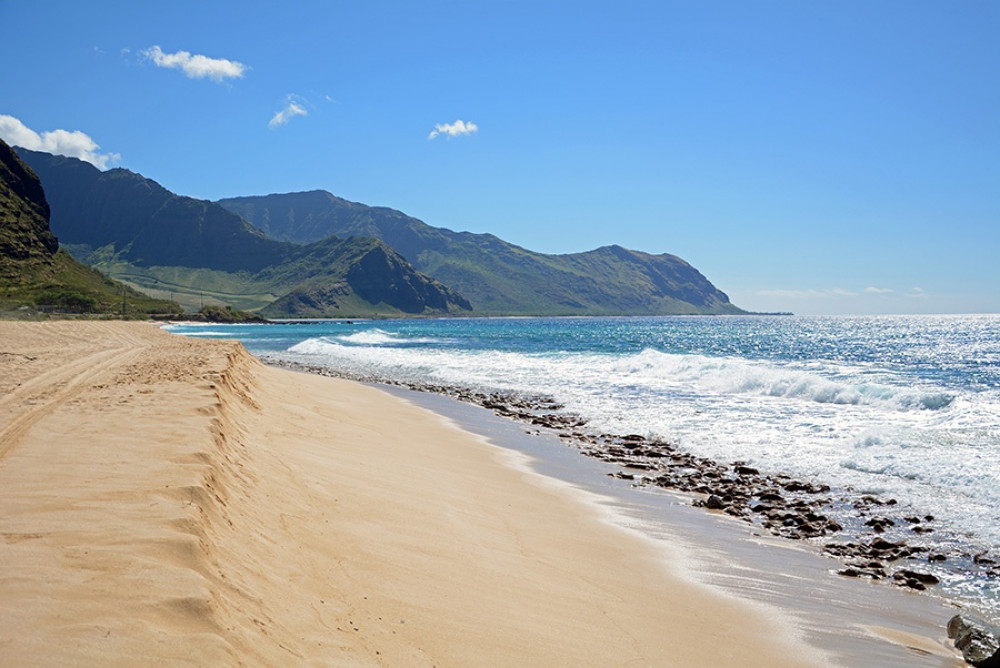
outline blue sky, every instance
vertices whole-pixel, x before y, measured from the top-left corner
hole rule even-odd
[[[1000,312],[1000,4],[989,0],[948,2],[912,0],[612,2],[481,1],[444,2],[64,2],[0,0],[0,54],[7,65],[0,93],[0,137],[137,171],[178,193],[206,199],[322,188],[353,201],[396,208],[433,225],[494,234],[519,245],[549,253],[576,252],[614,243],[646,252],[670,252],[687,259],[743,308],[808,313]]]

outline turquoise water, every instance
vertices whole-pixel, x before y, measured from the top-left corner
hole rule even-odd
[[[937,517],[938,531],[922,539],[951,549],[1000,557],[1000,315],[974,316],[806,317],[532,318],[363,321],[273,325],[176,325],[171,330],[194,336],[239,338],[254,355],[318,365],[361,376],[550,395],[572,412],[589,418],[588,428],[601,432],[636,433],[662,438],[696,454],[725,462],[744,460],[763,470],[821,482],[853,495],[872,493],[897,499],[901,509]],[[956,591],[993,601],[997,598],[995,581],[951,572],[945,584]]]

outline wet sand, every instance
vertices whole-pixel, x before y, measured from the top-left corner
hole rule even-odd
[[[699,581],[708,582],[735,596],[771,604],[792,617],[808,643],[818,646],[838,665],[889,668],[938,668],[964,666],[946,633],[946,622],[962,608],[929,592],[916,592],[881,582],[838,576],[841,563],[805,541],[775,537],[722,512],[696,507],[694,503],[701,496],[633,484],[616,476],[620,466],[582,455],[579,448],[557,434],[541,431],[532,425],[497,416],[492,411],[445,395],[389,387],[390,392],[455,420],[462,428],[529,457],[533,470],[566,482],[596,498],[606,519],[669,546],[683,546],[684,565]]]
[[[204,665],[532,665],[791,666],[834,665],[831,655],[807,643],[792,614],[776,605],[740,599],[698,580],[683,549],[609,523],[586,493],[532,471],[522,457],[461,429],[439,415],[369,386],[262,366],[237,343],[180,338],[143,323],[0,323],[0,663],[7,665],[199,664]]]

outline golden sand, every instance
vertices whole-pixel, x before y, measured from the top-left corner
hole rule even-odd
[[[0,323],[0,665],[51,665],[696,666],[823,666],[823,656],[798,639],[791,624],[769,608],[726,597],[671,568],[661,549],[602,520],[580,496],[512,462],[511,455],[435,415],[372,387],[262,366],[237,343],[179,338],[146,323]]]

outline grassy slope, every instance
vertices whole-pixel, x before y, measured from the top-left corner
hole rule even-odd
[[[63,249],[56,250],[58,245],[49,229],[48,206],[37,178],[5,143],[0,140],[0,311],[26,314],[40,307],[80,312],[134,315],[177,312],[177,304],[148,297],[112,280],[75,260]]]

